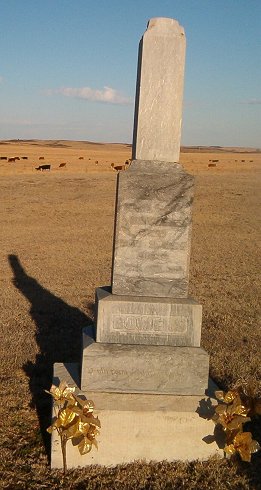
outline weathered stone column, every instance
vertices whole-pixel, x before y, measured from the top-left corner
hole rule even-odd
[[[134,160],[128,172],[119,176],[117,201],[112,282],[112,293],[118,295],[148,296],[161,297],[186,298],[188,294],[191,232],[191,216],[194,179],[177,163],[179,159],[185,54],[185,31],[176,20],[165,18],[150,19],[146,32],[140,42],[134,123],[133,154]]]
[[[149,21],[146,32],[140,42],[137,81],[133,141],[133,159],[175,162],[179,161],[181,131],[183,89],[186,41],[184,30],[176,20],[167,18],[154,18]]]

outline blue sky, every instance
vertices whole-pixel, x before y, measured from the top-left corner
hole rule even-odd
[[[20,138],[67,139],[114,142],[131,142],[132,134],[138,43],[146,28],[147,22],[151,17],[169,17],[177,19],[186,31],[187,44],[182,141],[186,145],[216,145],[261,147],[261,0],[95,0],[0,0],[0,139]]]

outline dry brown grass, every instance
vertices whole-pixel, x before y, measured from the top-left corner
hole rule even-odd
[[[110,284],[110,276],[116,173],[111,168],[111,163],[122,164],[130,157],[130,148],[126,145],[99,145],[71,142],[15,142],[0,145],[0,156],[29,156],[28,160],[21,160],[14,163],[0,161],[0,199],[2,212],[0,217],[1,293],[0,327],[1,371],[0,488],[11,489],[49,488],[80,489],[179,489],[238,489],[261,488],[260,455],[254,455],[252,465],[237,462],[211,460],[207,462],[146,464],[141,463],[115,468],[91,468],[70,472],[63,480],[60,472],[52,472],[48,465],[48,437],[44,431],[49,422],[50,400],[43,390],[50,386],[53,362],[75,361],[79,359],[81,327],[91,322],[95,286]],[[260,154],[188,152],[181,155],[181,160],[187,170],[196,176],[190,291],[193,296],[203,304],[202,345],[209,351],[211,376],[224,388],[230,387],[239,380],[260,382],[260,327],[258,322],[260,289],[258,274],[260,269]],[[41,163],[52,163],[52,172],[39,173],[33,169]],[[218,159],[217,168],[208,168],[208,159]],[[255,424],[255,437],[260,439],[260,428]],[[59,163],[67,161],[67,168],[58,169]],[[45,156],[44,162],[39,161],[39,156]]]

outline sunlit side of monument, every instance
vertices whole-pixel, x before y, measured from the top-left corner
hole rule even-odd
[[[185,32],[175,19],[157,18],[149,21],[147,29],[140,43],[139,54],[133,140],[133,160],[129,169],[118,176],[111,287],[104,287],[96,289],[96,342],[86,329],[83,334],[83,350],[80,387],[86,396],[94,401],[103,428],[98,451],[80,459],[75,448],[68,449],[68,466],[95,464],[111,465],[130,462],[138,459],[159,461],[203,459],[219,452],[216,444],[208,445],[201,439],[213,429],[212,422],[200,417],[197,409],[206,396],[209,382],[209,355],[200,347],[202,306],[188,296],[193,186],[193,177],[185,172],[179,162],[185,53]],[[58,442],[54,437],[52,447],[52,467],[61,467],[61,456]],[[54,376],[74,382],[63,365],[56,365]],[[69,366],[69,371],[75,371],[75,366]],[[115,430],[115,423],[121,430]]]

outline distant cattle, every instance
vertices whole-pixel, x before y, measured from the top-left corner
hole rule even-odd
[[[15,162],[16,160],[16,158],[14,157],[10,157],[9,159],[8,157],[8,162]]]
[[[20,157],[17,156],[13,158],[15,158],[15,160],[20,160]]]
[[[20,157],[24,160],[28,160],[28,157],[26,156]]]
[[[125,167],[127,166],[123,165],[116,165],[113,163],[111,163],[111,168],[116,171],[118,172],[119,171],[125,170]]]
[[[99,162],[96,160],[95,163],[97,166]]]
[[[66,162],[64,162],[60,164],[59,167],[59,168],[63,168],[66,167]]]
[[[216,167],[216,163],[210,163],[209,162],[208,167]]]
[[[79,157],[79,160],[83,160],[85,158],[83,157]]]
[[[37,170],[42,171],[49,170],[50,172],[51,166],[50,164],[49,164],[45,164],[47,165],[41,165],[35,168]]]
[[[1,156],[0,159],[3,160],[7,160],[7,157],[3,156]]]
[[[44,160],[44,157],[42,155],[40,158],[39,156],[39,160]]]
[[[252,163],[254,161],[252,160],[248,161]]]
[[[241,160],[241,162],[245,162],[245,160]]]

